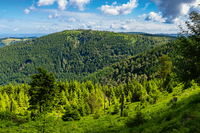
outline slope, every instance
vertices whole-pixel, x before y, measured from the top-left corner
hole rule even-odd
[[[170,37],[158,37],[138,35],[121,34],[112,32],[84,30],[77,30],[73,31],[65,31],[48,35],[31,40],[14,44],[9,46],[4,47],[0,49],[0,85],[4,85],[10,83],[14,84],[26,82],[30,82],[29,76],[35,73],[35,67],[41,66],[54,73],[56,78],[63,81],[66,79],[71,80],[75,79],[79,81],[85,76],[121,60],[137,54],[150,49],[158,45],[174,40],[174,38]]]
[[[145,80],[149,80],[153,78],[153,77],[157,75],[158,63],[158,58],[165,54],[166,54],[170,57],[172,61],[175,56],[176,56],[172,48],[172,43],[174,42],[169,42],[171,43],[164,44],[160,46],[154,48],[148,51],[146,51],[135,56],[133,56],[115,63],[110,66],[105,68],[101,70],[91,74],[83,78],[82,81],[86,81],[89,80],[94,82],[92,83],[104,82],[102,81],[106,79],[102,79],[102,77],[106,77],[108,79],[107,83],[111,85],[117,86],[118,84],[122,84],[127,83],[133,80],[133,79],[137,79],[140,83],[141,82],[145,79]]]

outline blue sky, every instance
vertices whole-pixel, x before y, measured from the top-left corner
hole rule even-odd
[[[78,29],[83,29],[102,30],[118,32],[136,32],[159,33],[177,33],[179,30],[178,25],[182,25],[184,27],[186,19],[188,21],[188,15],[190,11],[194,10],[200,13],[200,6],[197,5],[200,4],[200,0],[0,0],[0,34],[23,34],[44,33],[48,34],[65,30]]]

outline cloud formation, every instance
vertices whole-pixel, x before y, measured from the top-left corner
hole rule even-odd
[[[25,9],[23,12],[26,14],[29,14],[30,10],[29,9]]]
[[[150,3],[149,1],[148,3],[146,3],[144,8],[143,9],[143,10],[147,10],[146,9]]]
[[[46,6],[53,5],[56,1],[58,5],[58,9],[61,10],[65,10],[68,3],[68,1],[66,0],[40,0],[37,2],[37,6]]]
[[[69,22],[76,22],[76,19],[72,18],[70,18],[66,21]]]
[[[93,22],[88,22],[87,28],[93,28],[93,26],[97,23]]]
[[[191,8],[196,1],[197,3],[197,0],[152,0],[150,1],[156,3],[156,7],[157,6],[159,11],[161,11],[163,16],[161,17],[166,18],[166,23],[173,23],[173,20],[177,18],[182,15],[184,15],[189,12],[188,8]],[[191,7],[186,6],[188,5],[191,5]]]
[[[48,6],[53,4],[56,0],[40,0],[37,2],[37,6]]]
[[[150,12],[147,16],[145,20],[149,21],[153,21],[151,20],[161,22],[165,22],[165,18],[164,20],[160,14],[162,13],[160,11],[159,14],[158,14],[154,12]],[[143,15],[144,15],[144,14],[143,13]]]
[[[52,15],[49,15],[48,18],[51,19],[53,18]]]
[[[112,3],[112,4],[111,6],[107,5],[103,5],[97,9],[100,9],[102,13],[102,14],[106,14],[107,16],[118,15],[126,15],[132,12],[132,10],[138,6],[137,0],[129,0],[131,1],[126,3],[128,4],[124,4],[121,6],[116,6],[117,2],[116,1]]]
[[[68,3],[67,0],[57,0],[58,8],[60,10],[65,10]]]
[[[84,10],[84,7],[85,5],[90,3],[90,0],[69,0],[70,5],[71,5],[75,8],[77,8],[82,11]]]
[[[58,9],[61,11],[65,10],[68,3],[70,4],[68,5],[71,5],[75,8],[79,8],[77,9],[83,11],[85,6],[85,5],[90,3],[90,0],[69,0],[69,2],[66,0],[40,0],[37,2],[37,6],[46,6],[53,5],[56,1],[58,5]]]
[[[17,31],[20,29],[18,28],[12,30]]]

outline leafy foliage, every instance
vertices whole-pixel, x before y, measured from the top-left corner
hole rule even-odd
[[[191,21],[191,23],[187,21],[186,20],[186,25],[188,29],[189,30],[185,30],[180,27],[183,34],[187,34],[185,35],[187,36],[179,34],[177,43],[174,44],[174,49],[175,47],[177,54],[180,56],[177,56],[177,60],[176,65],[178,70],[177,71],[178,74],[182,81],[187,82],[193,80],[193,79],[199,82],[200,80],[199,76],[200,70],[200,53],[199,55],[200,47],[200,16],[196,11],[195,13],[194,11],[189,14]]]

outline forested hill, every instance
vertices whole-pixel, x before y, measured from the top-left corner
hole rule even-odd
[[[115,63],[110,66],[98,71],[83,78],[83,82],[89,80],[94,82],[92,83],[104,82],[105,79],[101,77],[106,77],[107,79],[107,84],[113,85],[117,86],[117,85],[126,83],[130,82],[135,79],[136,79],[140,82],[142,82],[145,78],[145,80],[149,80],[153,78],[153,77],[157,75],[158,68],[159,66],[159,62],[158,58],[162,56],[163,55],[167,55],[171,58],[171,62],[177,54],[173,53],[175,52],[172,47],[173,42],[169,42],[171,43],[164,44],[150,50],[128,58]]]
[[[55,77],[62,80],[68,79],[68,81],[75,79],[79,81],[85,76],[121,60],[137,54],[151,49],[157,46],[176,39],[172,37],[158,37],[142,35],[134,34],[127,34],[101,31],[81,30],[75,30],[73,31],[65,31],[48,35],[31,40],[14,44],[9,46],[4,47],[0,49],[0,85],[5,85],[10,83],[15,84],[19,84],[25,82],[31,82],[30,75],[36,73],[35,68],[39,66],[43,67],[49,71],[54,73]]]

